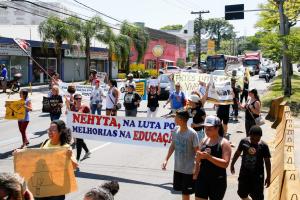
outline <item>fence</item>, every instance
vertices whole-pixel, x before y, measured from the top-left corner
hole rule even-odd
[[[273,116],[274,123],[273,123],[272,127],[276,127],[276,135],[274,139],[270,144],[270,148],[272,152],[272,157],[271,161],[272,165],[271,172],[271,185],[267,190],[267,194],[268,200],[300,200],[300,182],[299,175],[296,169],[294,162],[294,129],[293,120],[291,116],[291,112],[289,107],[285,105],[285,102],[278,103],[278,99],[274,99],[275,103],[272,102],[270,110],[276,110],[276,116]],[[275,113],[269,112],[272,115]],[[271,117],[267,119],[272,119],[272,116]],[[277,106],[276,108],[273,106]]]

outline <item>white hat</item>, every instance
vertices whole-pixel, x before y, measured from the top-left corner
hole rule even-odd
[[[216,126],[221,125],[221,122],[219,118],[215,116],[211,115],[206,117],[203,125],[206,126]]]
[[[191,95],[188,100],[195,103],[199,103],[200,101],[200,97],[197,95]]]

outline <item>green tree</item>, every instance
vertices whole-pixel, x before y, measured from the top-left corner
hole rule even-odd
[[[55,16],[50,16],[48,19],[40,23],[39,28],[38,26],[39,33],[46,48],[48,47],[48,42],[54,42],[55,46],[55,51],[57,58],[57,62],[58,70],[59,72],[61,68],[62,54],[62,46],[63,42],[67,41],[69,45],[70,44],[73,44],[75,40],[75,37],[71,31],[69,31],[69,26],[63,21],[59,18]]]
[[[180,30],[184,27],[180,24],[177,24],[173,25],[167,25],[163,27],[160,28],[160,30]]]
[[[280,41],[278,33],[270,32],[269,34],[265,34],[261,39],[260,44],[259,44],[262,51],[263,52],[263,56],[280,63],[280,62],[282,55],[282,44]]]
[[[141,62],[142,59],[147,49],[148,44],[149,40],[149,35],[146,31],[144,27],[142,27],[130,24],[126,21],[124,21],[121,26],[121,28],[120,33],[129,37],[131,41],[130,42],[130,47],[134,47],[137,52],[137,58],[136,62],[138,63]],[[129,55],[128,56],[126,67],[126,72],[130,71],[129,70],[129,66],[130,62]]]
[[[215,40],[216,42],[216,51],[218,51],[220,49],[220,45],[222,40],[227,40],[231,39],[235,37],[234,28],[229,22],[223,19],[215,18],[211,18],[213,19],[204,20],[203,19],[202,26],[205,30],[209,38]]]
[[[287,54],[288,54],[290,58],[293,63],[299,63],[300,59],[300,27],[296,27],[292,28],[289,35],[287,36],[286,37],[287,43],[289,47]]]

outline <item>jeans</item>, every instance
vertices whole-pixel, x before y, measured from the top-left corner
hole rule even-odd
[[[137,115],[137,108],[129,110],[125,109],[125,116],[134,117],[138,116]]]
[[[76,157],[77,161],[80,160],[80,157],[82,149],[83,148],[87,154],[89,151],[89,149],[88,149],[86,144],[83,139],[77,138],[76,139],[76,145],[77,153]]]
[[[50,117],[51,121],[58,120],[60,118],[61,114],[61,113],[56,114],[50,113]]]
[[[23,144],[27,144],[29,143],[28,139],[26,135],[26,130],[29,123],[29,121],[18,121],[18,123],[19,131],[21,132]]]
[[[96,104],[91,104],[90,108],[91,106],[91,110],[92,114],[95,114],[97,111],[97,115],[101,115],[101,111],[102,105]]]
[[[240,102],[242,103],[244,98],[245,98],[245,102],[247,102],[248,96],[248,91],[244,90],[243,91],[240,97]]]

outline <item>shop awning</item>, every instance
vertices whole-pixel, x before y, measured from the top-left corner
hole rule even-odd
[[[164,59],[160,59],[160,61],[169,62],[173,62],[174,64],[175,61]]]

